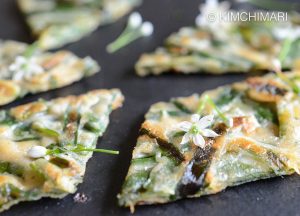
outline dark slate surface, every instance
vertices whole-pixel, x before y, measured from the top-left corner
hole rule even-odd
[[[28,96],[6,107],[17,105],[36,100],[40,98],[49,99],[65,95],[83,93],[91,89],[119,87],[127,98],[123,108],[116,111],[111,115],[111,122],[105,135],[99,140],[98,147],[120,150],[120,155],[116,156],[101,154],[95,154],[88,164],[84,182],[79,187],[78,192],[83,192],[89,197],[89,201],[84,204],[73,203],[73,194],[61,200],[45,198],[39,201],[22,203],[3,213],[4,216],[24,215],[70,215],[74,216],[89,215],[130,215],[129,210],[117,206],[116,196],[120,189],[128,168],[133,148],[138,135],[139,126],[143,120],[143,116],[151,104],[177,96],[187,96],[195,92],[200,93],[207,89],[211,89],[223,84],[243,79],[246,75],[237,75],[215,76],[204,75],[182,76],[167,75],[158,77],[139,78],[134,74],[133,66],[141,53],[152,50],[163,43],[163,39],[171,33],[178,30],[182,26],[192,25],[198,12],[199,0],[146,0],[142,6],[137,9],[145,19],[154,23],[155,29],[154,35],[148,38],[140,39],[129,46],[112,55],[105,53],[105,46],[117,36],[125,26],[126,17],[112,25],[100,28],[91,35],[78,42],[65,47],[80,56],[92,55],[102,66],[101,72],[95,76],[86,79],[68,87],[32,96]],[[277,178],[250,183],[237,187],[228,189],[218,194],[195,199],[188,199],[169,204],[141,207],[137,207],[135,215],[143,215],[147,216],[162,215],[250,215],[300,215],[300,178],[294,175],[289,177]],[[29,31],[16,7],[15,2],[11,0],[0,0],[0,38],[32,42]]]

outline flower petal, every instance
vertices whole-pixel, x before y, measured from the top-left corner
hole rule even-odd
[[[208,129],[203,129],[202,131],[202,135],[206,137],[215,137],[219,136],[217,133],[212,130]]]
[[[187,132],[189,131],[192,126],[192,123],[185,121],[184,122],[180,122],[177,126],[180,130]]]
[[[206,116],[205,116],[202,118],[197,122],[197,126],[201,129],[202,129],[206,128],[212,124],[214,117],[213,115],[208,115]]]
[[[205,141],[203,137],[199,134],[198,134],[194,136],[193,135],[193,140],[194,144],[202,148],[206,147],[205,146]]]
[[[191,121],[194,123],[198,122],[200,118],[200,115],[198,114],[193,114],[191,117]]]
[[[181,143],[180,142],[181,146],[183,144],[187,144],[185,143],[189,142],[191,137],[189,133],[186,133],[183,137]]]
[[[227,123],[230,128],[233,127],[233,118],[229,118]]]
[[[25,57],[21,56],[17,56],[15,60],[15,61],[21,65],[22,64],[23,64],[27,63],[27,59]]]

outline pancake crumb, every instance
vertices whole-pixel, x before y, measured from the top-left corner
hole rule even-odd
[[[88,197],[83,193],[76,193],[76,194],[73,198],[74,202],[79,203],[86,203],[88,199]]]

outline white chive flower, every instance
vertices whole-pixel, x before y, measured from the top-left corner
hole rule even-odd
[[[24,79],[29,79],[35,75],[36,75],[40,74],[44,72],[44,70],[41,66],[37,64],[36,60],[34,57],[28,58],[26,58],[22,56],[17,56],[14,62],[14,63],[11,64],[8,69],[12,75],[12,79],[16,81],[18,81]]]
[[[184,144],[188,142],[192,142],[196,145],[202,148],[206,147],[205,146],[205,141],[204,137],[215,137],[219,136],[217,133],[210,129],[207,128],[212,125],[214,117],[213,115],[203,116],[205,117],[200,118],[200,115],[194,113],[191,117],[191,122],[185,121],[178,124],[178,128],[183,131],[186,132],[182,139],[181,143],[179,144]]]
[[[279,59],[274,59],[270,62],[272,63],[272,67],[275,72],[281,72],[282,71],[282,67],[281,63]]]
[[[218,32],[226,30],[231,26],[231,23],[227,20],[222,20],[222,16],[229,12],[230,6],[229,2],[225,1],[219,3],[219,1],[217,0],[205,0],[207,1],[199,6],[200,13],[196,18],[195,22],[198,27],[210,29],[212,32],[216,31]]]
[[[41,146],[34,146],[32,147],[28,150],[27,155],[32,158],[40,158],[46,156],[47,152],[47,149],[45,147]]]
[[[279,27],[274,28],[273,33],[276,38],[280,40],[284,40],[288,38],[288,39],[295,40],[300,37],[300,27],[296,27],[291,25],[286,24],[286,25]]]
[[[133,28],[137,28],[137,27],[141,26],[142,22],[142,18],[140,14],[141,13],[135,12],[133,12],[129,17],[128,21],[128,25]]]
[[[143,36],[150,36],[153,32],[154,28],[152,23],[147,21],[143,23],[141,27],[141,32]]]

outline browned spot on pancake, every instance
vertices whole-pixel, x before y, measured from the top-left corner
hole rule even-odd
[[[255,131],[256,127],[255,117],[251,116],[240,116],[238,117],[234,117],[233,120],[233,127],[237,127],[242,126],[242,130],[246,133],[248,133],[248,134],[254,131]]]
[[[248,93],[249,97],[257,101],[262,102],[275,102],[279,100],[282,96],[286,95],[288,91],[285,87],[278,83],[272,80],[267,80],[263,78],[259,77],[251,77],[253,78],[248,78],[246,81],[249,87]]]
[[[52,58],[48,58],[43,62],[42,63],[42,67],[46,69],[47,70],[48,70],[56,66],[61,63],[64,59],[69,53],[64,51],[59,51],[61,52],[56,53],[52,56],[50,57]]]
[[[3,105],[13,101],[13,100],[17,98],[20,92],[20,90],[19,86],[14,83],[15,82],[4,80],[0,80],[0,105]]]
[[[47,105],[46,105],[42,102],[33,102],[35,103],[31,103],[19,106],[15,108],[11,109],[10,114],[15,117],[15,118],[19,120],[23,120],[39,112],[42,112],[47,110]]]
[[[235,139],[228,144],[232,145],[233,147],[236,146],[237,146],[246,150],[250,150],[258,154],[262,154],[267,152],[266,149],[257,145],[253,142],[249,140],[242,138],[238,138],[236,139]]]

